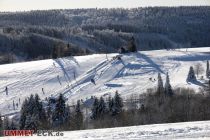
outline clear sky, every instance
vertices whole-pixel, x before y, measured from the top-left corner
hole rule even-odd
[[[131,8],[135,7],[156,6],[181,6],[202,5],[209,5],[210,7],[210,0],[0,0],[0,11],[14,11],[35,10],[40,9],[38,10],[45,9],[63,9],[84,8],[109,8],[118,7]]]

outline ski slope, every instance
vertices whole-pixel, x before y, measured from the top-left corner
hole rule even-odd
[[[39,94],[43,100],[47,97],[55,97],[62,93],[68,100],[68,104],[74,104],[77,99],[87,99],[93,96],[106,96],[113,95],[117,89],[124,98],[133,94],[141,94],[149,88],[155,87],[157,84],[157,73],[160,72],[165,82],[165,74],[168,72],[170,76],[171,83],[173,87],[189,87],[198,90],[206,80],[199,80],[195,83],[187,83],[186,80],[190,65],[193,66],[197,63],[201,63],[205,71],[206,66],[206,60],[210,60],[210,47],[203,48],[179,49],[175,50],[166,50],[144,51],[136,53],[123,54],[120,60],[112,58],[120,54],[108,54],[108,62],[105,54],[99,54],[84,56],[62,58],[54,60],[47,60],[28,62],[4,65],[0,65],[0,110],[2,115],[10,115],[19,112],[23,100],[31,94]],[[13,109],[13,102],[19,104]],[[91,83],[91,79],[94,79],[96,84]],[[8,87],[8,96],[6,93],[5,88]],[[205,78],[205,72],[202,74]]]
[[[89,130],[64,132],[64,136],[44,136],[46,137],[40,136],[35,136],[37,135],[26,137],[7,137],[1,139],[8,140],[23,140],[27,138],[27,140],[35,140],[39,139],[52,140],[85,140],[83,139],[92,140],[114,140],[112,139],[119,140],[158,140],[156,139],[163,140],[181,139],[192,140],[206,140],[210,139],[210,121],[202,121],[198,122],[193,122],[175,123],[165,124],[143,125],[139,126],[123,127],[115,128],[101,129]]]

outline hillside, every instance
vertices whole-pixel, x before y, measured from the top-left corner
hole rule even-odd
[[[200,139],[205,140],[209,139],[210,135],[210,121],[201,121],[199,122],[190,122],[178,123],[162,124],[146,125],[127,127],[103,129],[88,130],[78,131],[64,132],[64,136],[56,137],[41,137],[39,136],[27,137],[28,140],[31,140],[43,138],[47,140],[49,139],[52,140],[58,140],[62,139],[63,140],[67,140],[72,139],[70,140],[95,139],[105,140],[110,139],[118,139],[122,140],[133,139],[140,139],[144,140],[152,139],[150,140],[160,139],[164,140],[173,139],[181,139],[196,140]],[[2,139],[17,140],[21,140],[26,138],[24,137],[8,137]]]
[[[125,46],[132,36],[134,36],[139,50],[153,50],[171,48],[178,48],[195,47],[210,46],[209,36],[210,26],[210,7],[206,6],[196,7],[151,7],[143,8],[123,9],[119,8],[115,9],[78,9],[31,11],[21,12],[0,12],[0,64],[41,59],[48,59],[53,57],[51,55],[54,47],[59,48],[63,48],[68,44],[70,44],[68,55],[76,56],[97,53],[103,53],[107,52],[112,53],[116,53],[120,47]]]
[[[47,97],[55,97],[61,93],[67,98],[69,104],[74,104],[78,98],[85,100],[90,98],[92,96],[101,96],[108,97],[109,95],[113,95],[116,90],[125,98],[131,95],[140,94],[148,89],[157,86],[157,74],[160,72],[165,82],[165,74],[168,72],[170,76],[171,83],[173,88],[182,87],[188,87],[197,90],[203,86],[205,82],[205,76],[206,60],[210,60],[210,54],[209,56],[210,47],[204,48],[185,49],[167,50],[143,51],[137,53],[123,54],[124,55],[114,54],[108,54],[109,61],[106,60],[106,54],[99,54],[84,56],[62,58],[54,60],[46,60],[29,62],[3,65],[0,65],[0,106],[1,114],[6,115],[6,114],[11,115],[19,111],[23,100],[31,94],[38,93],[43,100]],[[186,80],[190,65],[191,66],[195,66],[198,62],[204,67],[204,73],[199,75],[198,81],[194,83],[187,83]],[[15,104],[18,103],[18,107],[13,111],[13,100]],[[8,95],[6,95],[5,88],[8,87]],[[204,76],[204,80],[200,80],[200,76]],[[115,58],[120,55],[121,60]],[[90,81],[94,78],[95,84]]]

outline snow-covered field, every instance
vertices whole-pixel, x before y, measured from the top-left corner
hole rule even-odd
[[[171,83],[173,87],[190,87],[198,90],[203,81],[199,81],[193,84],[186,82],[187,75],[190,67],[195,65],[197,63],[201,63],[205,70],[206,66],[206,60],[210,60],[210,48],[206,47],[207,48],[199,48],[189,49],[185,49],[169,50],[145,51],[137,53],[122,55],[122,61],[117,59],[113,59],[113,57],[120,54],[108,54],[109,61],[106,60],[106,55],[102,54],[91,55],[87,56],[71,57],[54,60],[46,60],[22,63],[3,65],[0,66],[0,110],[1,114],[12,114],[19,111],[22,101],[31,94],[38,93],[42,99],[52,96],[56,96],[60,93],[64,94],[70,104],[75,103],[77,99],[83,99],[90,98],[92,95],[97,96],[105,95],[103,96],[113,95],[117,89],[121,95],[125,97],[132,94],[139,94],[143,92],[147,89],[157,85],[156,81],[158,71],[162,74],[164,80],[166,72],[169,72]],[[18,103],[18,107],[13,111],[13,100],[15,104]],[[94,79],[96,84],[91,83],[90,79]],[[6,85],[8,88],[8,96],[5,91]]]
[[[197,140],[199,139],[206,140],[210,139],[210,121],[201,121],[199,122],[194,122],[176,123],[164,124],[146,125],[138,126],[126,127],[112,128],[106,129],[86,130],[80,131],[64,132],[64,136],[57,137],[55,136],[46,137],[36,136],[36,135],[32,137],[7,137],[1,139],[5,140],[36,140],[40,139],[49,140],[80,140],[84,139],[93,140],[114,140],[112,139],[119,140],[146,140],[150,139],[155,140],[170,140],[174,139]]]

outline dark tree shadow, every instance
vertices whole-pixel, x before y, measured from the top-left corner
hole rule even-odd
[[[108,87],[122,87],[122,84],[104,84]]]
[[[192,54],[189,55],[177,57],[174,57],[168,58],[169,60],[184,61],[201,61],[210,60],[210,55],[208,54],[203,54],[205,53],[201,54],[194,54],[190,55]]]
[[[60,58],[55,60],[54,60],[60,67],[61,68],[64,75],[67,79],[69,82],[70,80],[70,78],[67,72],[66,71],[61,59]]]
[[[165,74],[161,69],[160,66],[155,63],[152,59],[147,56],[143,54],[138,52],[139,53],[136,53],[137,58],[143,58],[146,62],[150,64],[150,66],[154,68],[159,72]]]
[[[137,53],[126,53],[128,54],[124,54],[128,56],[132,55],[136,55],[136,58],[144,59],[147,64],[140,64],[142,63],[136,64],[130,63],[126,64],[123,62],[123,58],[122,60],[117,62],[117,64],[120,63],[124,64],[123,65],[123,66],[119,71],[118,69],[118,73],[115,76],[115,78],[124,76],[128,76],[131,74],[125,75],[123,75],[124,70],[127,68],[131,69],[132,70],[136,70],[144,68],[143,69],[147,71],[142,72],[138,72],[134,74],[140,75],[145,74],[152,72],[154,72],[159,71],[157,72],[165,74],[160,68],[160,66],[158,65],[152,60],[147,56],[143,54]],[[137,61],[139,61],[138,59]],[[141,59],[140,61],[142,61]]]
[[[192,84],[204,87],[206,87],[206,85],[197,80],[187,80],[186,81],[188,84]]]
[[[67,59],[71,60],[79,66],[80,66],[78,61],[72,56],[71,57],[67,57]]]

